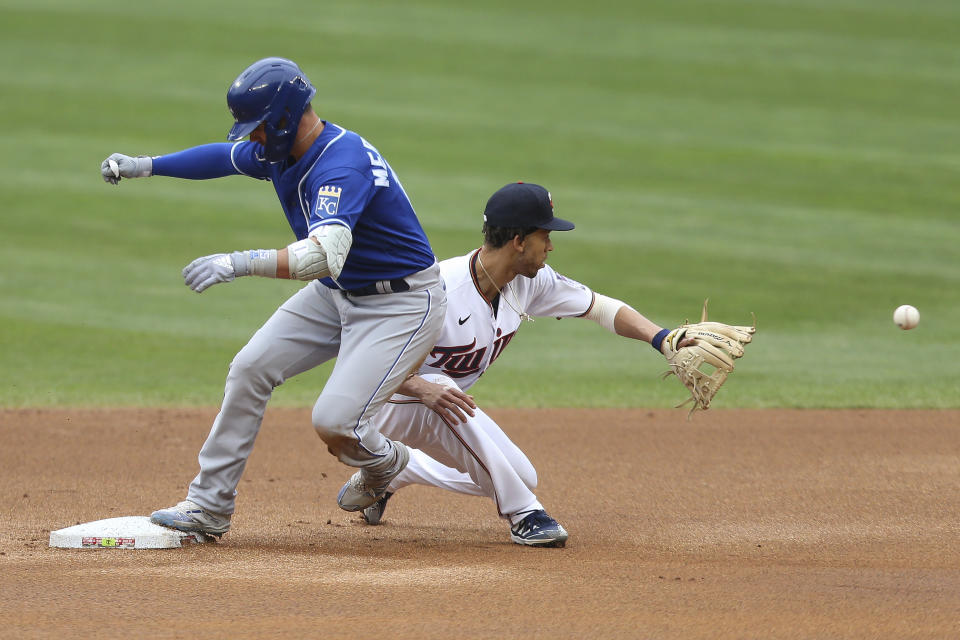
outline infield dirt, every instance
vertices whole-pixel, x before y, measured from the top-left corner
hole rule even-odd
[[[405,489],[391,501],[382,526],[370,527],[336,507],[336,492],[351,472],[328,454],[310,426],[309,410],[269,410],[241,485],[232,529],[220,543],[163,551],[50,549],[48,532],[81,522],[124,515],[142,515],[182,500],[216,410],[0,410],[0,508],[0,637],[113,638],[528,638],[960,638],[960,411],[834,411],[712,410],[687,421],[682,410],[494,410],[490,412],[530,457],[540,474],[539,498],[571,534],[566,549],[534,549],[513,545],[490,502],[420,487]]]

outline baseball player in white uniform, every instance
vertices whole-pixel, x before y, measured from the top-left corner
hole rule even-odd
[[[587,287],[560,274],[544,263],[553,248],[549,233],[574,229],[574,223],[554,217],[552,197],[544,187],[528,183],[511,183],[494,193],[487,203],[484,215],[484,246],[467,254],[441,262],[441,273],[446,284],[448,304],[442,334],[417,374],[409,377],[374,420],[379,431],[387,437],[404,442],[410,449],[410,463],[391,481],[385,495],[362,512],[367,524],[379,524],[390,496],[413,482],[492,499],[500,516],[511,521],[510,539],[517,544],[547,547],[564,547],[569,533],[545,511],[534,492],[538,475],[526,456],[466,392],[514,339],[522,323],[532,317],[585,317],[619,335],[651,343],[659,351],[668,330],[658,326],[623,302],[595,293]]]

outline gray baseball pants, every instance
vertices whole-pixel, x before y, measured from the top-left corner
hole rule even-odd
[[[437,263],[429,268],[406,278],[410,291],[357,297],[312,281],[285,302],[238,353],[230,365],[221,409],[199,454],[200,471],[190,486],[187,498],[214,513],[229,515],[234,512],[236,490],[262,421],[272,390],[289,378],[334,358],[338,359],[313,408],[312,423],[332,454],[345,464],[384,473],[396,465],[396,449],[392,441],[380,434],[370,421],[408,374],[416,369],[435,344],[442,328],[447,300]]]

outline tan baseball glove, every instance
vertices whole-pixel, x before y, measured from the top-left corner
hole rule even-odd
[[[670,332],[664,340],[663,352],[671,369],[662,376],[676,375],[692,396],[677,407],[693,402],[688,418],[697,410],[708,410],[711,401],[734,368],[734,360],[743,356],[745,344],[750,342],[756,330],[756,319],[753,326],[733,326],[707,320],[707,299],[703,306],[701,322],[693,324],[686,323]]]

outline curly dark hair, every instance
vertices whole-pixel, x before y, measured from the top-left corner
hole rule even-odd
[[[482,229],[485,244],[493,248],[499,248],[505,245],[518,235],[521,241],[528,235],[538,230],[538,227],[501,227],[490,225],[485,222]]]

